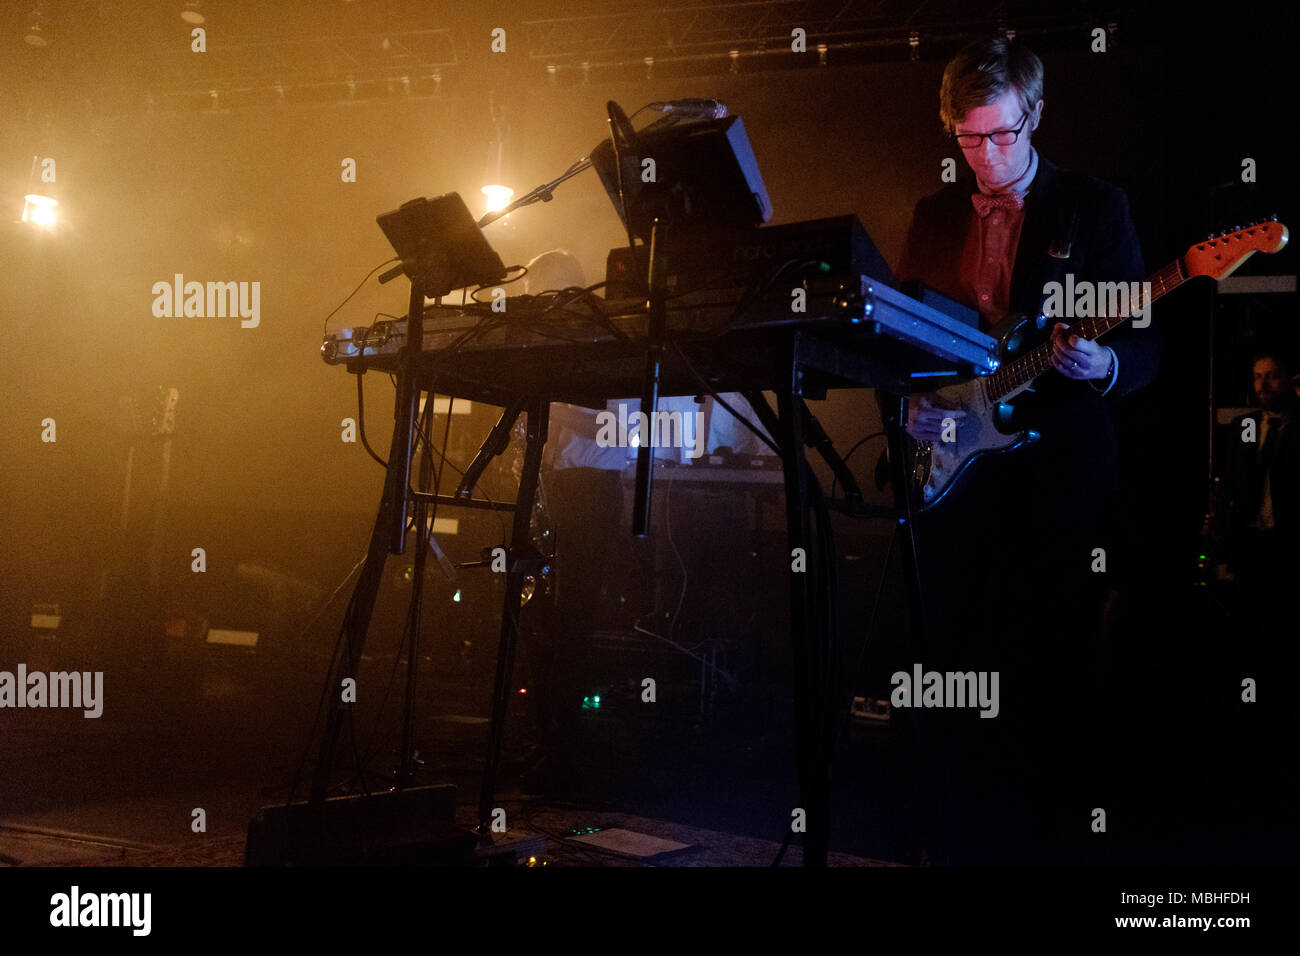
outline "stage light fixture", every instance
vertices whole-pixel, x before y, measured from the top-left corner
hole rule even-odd
[[[48,196],[37,194],[26,194],[25,199],[25,204],[22,216],[22,222],[48,229],[52,229],[56,225],[58,217],[56,210],[59,205],[58,201]]]
[[[480,190],[487,198],[486,212],[494,212],[505,208],[509,205],[515,190],[502,185],[486,185]]]

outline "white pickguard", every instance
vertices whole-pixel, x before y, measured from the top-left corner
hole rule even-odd
[[[966,416],[952,418],[955,427],[952,441],[917,442],[914,478],[921,486],[921,508],[928,508],[935,505],[947,495],[954,483],[979,455],[1010,450],[1037,436],[1027,431],[1010,434],[1002,433],[995,424],[998,406],[986,398],[979,379],[972,380],[943,387],[930,394],[938,399],[933,404],[965,410]]]

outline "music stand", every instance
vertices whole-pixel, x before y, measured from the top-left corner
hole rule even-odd
[[[377,222],[402,261],[399,266],[381,275],[379,282],[386,282],[403,272],[413,281],[422,280],[426,297],[436,298],[468,285],[483,285],[500,280],[506,273],[505,265],[488,243],[459,194],[451,193],[432,199],[419,198],[408,201],[398,209],[378,216]]]

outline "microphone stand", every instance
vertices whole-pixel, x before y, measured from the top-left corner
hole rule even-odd
[[[489,212],[478,220],[477,225],[481,228],[507,215],[516,209],[539,201],[550,202],[553,198],[553,191],[558,185],[590,168],[593,164],[589,157],[584,156],[577,161],[555,180],[537,187],[524,196],[500,210]]]

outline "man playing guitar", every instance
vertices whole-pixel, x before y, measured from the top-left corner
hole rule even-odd
[[[967,714],[916,714],[935,731],[927,736],[938,749],[921,756],[928,794],[955,794],[946,806],[932,808],[942,838],[934,850],[944,862],[1060,864],[1078,860],[1089,836],[1089,811],[1104,804],[1099,780],[1089,778],[1075,738],[1082,739],[1099,616],[1115,576],[1097,572],[1099,553],[1117,570],[1113,541],[1121,475],[1108,402],[1150,382],[1158,364],[1160,337],[1153,326],[1118,328],[1105,345],[1069,333],[1065,322],[1030,323],[1031,343],[1051,341],[1051,364],[1017,403],[1015,423],[1039,432],[1041,440],[992,462],[939,510],[922,515],[917,525],[925,620],[927,669],[1001,671],[1002,718],[968,721]],[[922,200],[916,207],[898,272],[978,311],[985,331],[1011,313],[1041,316],[1047,284],[1071,274],[1076,282],[1135,282],[1144,278],[1142,254],[1123,191],[1099,180],[1066,172],[1039,155],[1030,142],[1043,114],[1043,69],[1040,59],[1021,44],[1000,38],[975,42],[958,53],[946,67],[940,94],[941,118],[973,175]],[[935,396],[911,396],[906,430],[917,441],[941,442],[946,418],[961,419]]]

